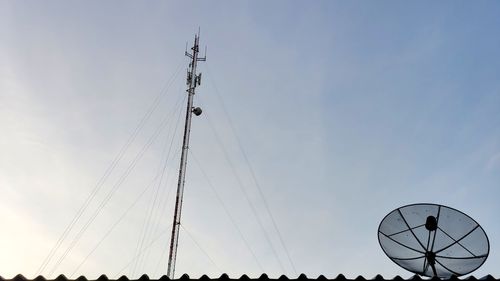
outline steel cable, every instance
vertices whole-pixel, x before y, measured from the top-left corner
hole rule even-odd
[[[289,253],[288,249],[285,244],[283,238],[272,213],[270,209],[261,187],[258,181],[253,168],[251,164],[243,147],[240,139],[236,133],[236,130],[231,119],[221,95],[217,87],[209,69],[208,62],[206,65],[209,78],[213,86],[217,96],[222,106],[224,114],[226,117],[230,126],[232,132],[234,136],[237,141],[239,148],[242,154],[250,172],[254,182],[261,197],[263,201],[265,207],[268,214],[271,219],[273,226],[275,230],[278,235],[281,245],[285,251],[288,260],[295,274],[297,275],[297,271]]]
[[[215,262],[213,258],[210,256],[206,250],[204,250],[191,233],[185,228],[183,224],[180,224],[180,226],[188,235],[188,236],[195,244],[205,255],[217,269],[218,269],[219,273],[223,273],[223,272],[220,268]]]
[[[158,239],[168,232],[168,230],[170,229],[166,228],[160,232],[159,235],[154,238],[149,244],[144,247],[144,250],[146,250],[150,248],[154,243],[158,241]],[[118,276],[130,266],[135,260],[137,257],[143,253],[139,253],[133,257],[118,273],[114,276],[114,279],[118,279]]]
[[[88,259],[98,248],[102,243],[112,232],[126,216],[140,200],[149,189],[153,186],[155,181],[159,178],[159,173],[153,180],[139,195],[135,200],[126,210],[120,217],[108,230],[105,234],[99,241],[72,272],[69,277],[72,278],[77,271],[83,266]]]
[[[171,193],[172,189],[168,189],[165,196],[160,196],[160,198],[164,197],[166,199],[160,201],[158,205],[159,210],[156,213],[156,217],[153,218],[153,223],[154,229],[149,233],[149,237],[152,237],[158,230],[160,226],[160,222],[159,222],[161,215],[165,213],[168,200]],[[163,175],[165,175],[165,182],[168,183],[169,178],[169,174],[166,173],[167,164],[174,141],[177,134],[181,118],[184,112],[180,110],[174,130],[174,133],[170,143],[168,153],[165,164],[163,168],[164,170]],[[146,251],[145,260],[148,260],[150,251]],[[163,177],[160,181],[160,186],[163,179]],[[186,100],[184,99],[183,103]]]
[[[236,171],[235,166],[231,160],[228,153],[225,148],[215,128],[205,113],[205,117],[219,145],[222,150],[229,165],[234,175],[239,187],[242,192],[254,215],[260,227],[261,228],[266,239],[269,244],[272,251],[281,269],[285,273],[285,269],[270,238],[258,213],[256,208],[252,202],[248,193],[244,187],[242,181],[240,177]]]
[[[74,227],[104,184],[107,179],[130,146],[158,106],[159,102],[168,91],[168,90],[180,72],[182,62],[180,62],[176,68],[176,70],[169,80],[165,84],[159,94],[155,99],[131,134],[126,142],[122,147],[98,181],[91,192],[77,212],[69,224],[65,229],[39,267],[36,272],[36,276],[40,275],[46,268],[57,251]]]
[[[138,162],[142,157],[146,151],[152,144],[171,119],[168,115],[160,124],[160,125],[154,133],[149,139],[147,143],[143,146],[141,150],[132,161],[129,165],[126,170],[108,193],[104,199],[99,205],[90,218],[85,224],[74,238],[70,244],[66,249],[61,257],[57,261],[48,275],[51,276],[77,243],[90,225],[99,214],[109,201],[114,194],[132,171],[135,167]]]
[[[159,212],[155,212],[155,208],[158,197],[162,197],[158,195],[161,189],[163,178],[165,177],[168,160],[170,157],[174,140],[176,135],[180,119],[180,116],[182,116],[182,109],[180,109],[177,120],[175,123],[174,132],[172,135],[165,160],[161,170],[161,174],[156,190],[154,197],[153,203],[146,221],[145,222],[145,230],[138,248],[140,252],[143,245],[153,233],[157,231],[158,227],[157,226],[153,232],[149,231],[152,225],[156,225],[157,220],[158,222],[157,216],[154,215]],[[139,255],[139,258],[137,258],[132,272],[132,276],[135,272],[140,263],[142,255]],[[158,204],[158,208],[162,207],[161,200]],[[186,97],[185,95],[182,103],[185,101]],[[149,252],[147,250],[146,254]]]
[[[108,230],[104,235],[99,241],[85,257],[80,263],[73,271],[70,276],[70,278],[74,276],[74,275],[85,263],[88,259],[99,247],[103,242],[112,232],[133,208],[140,200],[144,195],[154,184],[160,177],[160,172],[163,170],[159,169],[155,177],[139,195],[135,200],[126,210],[120,217]],[[163,154],[166,154],[166,147],[165,150]]]
[[[228,209],[226,205],[210,180],[208,176],[202,167],[199,161],[192,150],[191,149],[191,153],[192,157],[200,170],[206,181],[208,185],[215,195],[216,199],[218,200],[220,204],[223,208],[226,214],[237,231],[245,245],[250,252],[255,261],[262,273],[265,272],[255,253],[250,246],[250,245],[247,239],[245,238],[241,229],[236,222],[235,218],[232,216]]]

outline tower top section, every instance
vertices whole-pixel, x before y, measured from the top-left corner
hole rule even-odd
[[[206,47],[205,50],[205,55],[202,57],[199,56],[199,40],[200,36],[199,31],[197,35],[196,33],[194,42],[193,47],[190,48],[191,52],[188,52],[186,47],[185,55],[191,59],[187,73],[187,78],[186,83],[188,87],[187,91],[191,94],[195,94],[194,93],[195,88],[201,84],[201,73],[197,74],[196,71],[197,66],[197,62],[202,61],[206,61]]]

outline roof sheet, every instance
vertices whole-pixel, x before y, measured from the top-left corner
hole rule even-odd
[[[242,281],[308,281],[312,280],[319,281],[366,281],[370,280],[375,281],[416,281],[429,280],[436,281],[447,280],[452,281],[456,280],[479,281],[500,281],[500,279],[497,279],[490,275],[479,278],[472,276],[465,278],[458,278],[453,276],[448,279],[430,278],[426,278],[424,279],[417,275],[415,275],[407,279],[397,276],[391,279],[387,279],[380,275],[377,275],[372,278],[366,278],[362,276],[359,276],[353,279],[347,278],[341,274],[334,278],[327,278],[322,275],[316,278],[308,278],[305,274],[301,274],[298,278],[288,278],[287,276],[283,275],[278,278],[269,278],[268,275],[264,274],[257,278],[251,278],[246,275],[243,275],[237,278],[230,278],[227,274],[223,274],[219,277],[212,278],[205,275],[198,278],[191,278],[189,275],[185,274],[175,280],[182,281],[189,281],[193,280],[202,281],[231,281],[235,280]],[[75,279],[68,279],[63,273],[54,279],[47,279],[43,276],[39,276],[33,279],[26,278],[21,274],[19,274],[9,280],[0,276],[0,281],[45,281],[49,280],[56,281],[87,281],[91,280],[100,281],[127,281],[131,280],[142,281],[170,281],[171,279],[166,276],[157,279],[155,278],[151,279],[148,275],[144,274],[139,279],[130,279],[126,276],[122,276],[117,279],[109,278],[104,274],[96,279],[88,279],[83,276],[81,276]]]

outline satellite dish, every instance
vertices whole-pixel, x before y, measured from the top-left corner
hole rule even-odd
[[[423,276],[444,278],[448,278],[453,275],[458,276],[469,274],[481,266],[487,259],[490,247],[487,235],[481,226],[473,219],[467,215],[453,208],[435,204],[413,204],[398,208],[383,218],[378,230],[378,237],[380,245],[387,256],[398,265],[412,272]]]

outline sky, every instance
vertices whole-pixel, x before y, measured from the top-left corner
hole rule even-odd
[[[384,216],[400,206],[419,202],[443,204],[463,211],[479,222],[490,238],[490,256],[474,276],[499,275],[500,151],[500,2],[494,1],[81,1],[0,1],[0,275],[7,279],[18,274],[93,278],[106,273],[111,279],[123,274],[135,278],[145,273],[153,277],[165,275],[180,154],[186,92],[185,76],[189,61],[183,54],[200,29],[202,54],[208,59],[198,65],[203,78],[193,102],[204,110],[201,116],[193,118],[176,274],[217,276],[224,272],[234,277],[268,275],[347,276],[413,276],[388,259],[378,244],[377,229]]]

